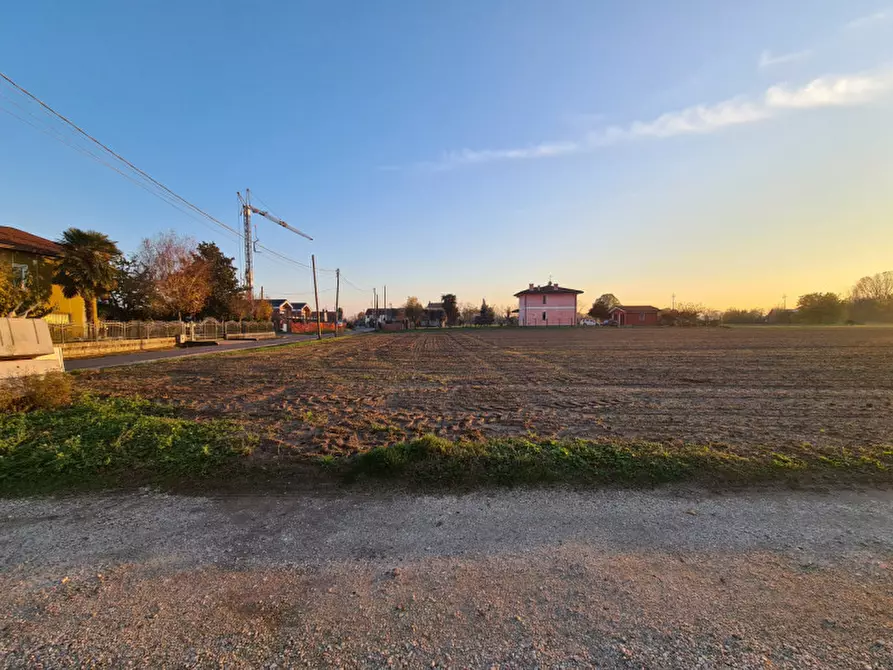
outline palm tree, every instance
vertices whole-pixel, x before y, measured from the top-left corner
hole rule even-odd
[[[64,231],[58,243],[63,249],[55,274],[54,282],[60,285],[66,298],[70,299],[79,295],[86,301],[88,318],[95,326],[98,322],[97,307],[97,299],[107,296],[110,291],[115,288],[117,273],[115,262],[121,255],[116,243],[102,233],[74,228],[70,228]]]

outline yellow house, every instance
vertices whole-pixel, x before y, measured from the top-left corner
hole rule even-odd
[[[86,325],[86,312],[84,299],[79,296],[71,299],[65,298],[60,287],[52,282],[56,260],[61,254],[61,247],[53,241],[10,227],[0,226],[0,267],[11,267],[15,281],[23,281],[34,276],[39,286],[52,284],[49,305],[52,311],[44,318],[50,323]]]

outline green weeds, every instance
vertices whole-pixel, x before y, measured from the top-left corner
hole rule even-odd
[[[566,484],[586,486],[609,485],[651,485],[673,482],[688,482],[723,486],[777,482],[839,484],[860,482],[893,483],[893,447],[846,448],[799,445],[787,449],[618,441],[550,439],[535,435],[477,441],[451,441],[431,434],[352,455],[330,454],[265,454],[257,459],[250,456],[261,440],[233,421],[187,419],[177,409],[137,399],[100,399],[85,394],[66,407],[0,414],[0,494],[25,494],[88,488],[124,488],[147,484],[203,489],[250,487],[259,491],[298,476],[302,482],[392,479],[419,487],[452,488],[483,486]],[[371,430],[390,433],[392,426],[373,423]],[[325,418],[304,416],[309,424]]]
[[[0,492],[34,492],[64,488],[120,486],[171,478],[201,478],[219,472],[229,464],[243,460],[253,449],[257,441],[232,422],[219,420],[197,421],[178,417],[172,409],[145,401],[128,399],[100,399],[84,395],[68,407],[0,415]]]
[[[893,452],[880,448],[854,456],[841,451],[834,458],[819,451],[799,453],[795,456],[760,449],[739,453],[724,445],[668,445],[644,442],[601,442],[569,439],[557,440],[518,438],[495,439],[483,442],[449,441],[430,434],[417,439],[371,450],[353,457],[346,467],[350,477],[394,478],[424,485],[504,485],[556,483],[649,485],[680,481],[738,484],[749,484],[790,479],[794,476],[822,478],[827,476],[841,482],[848,478],[878,481],[889,479],[887,473],[893,463]]]

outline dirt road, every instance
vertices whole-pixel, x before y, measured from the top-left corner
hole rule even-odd
[[[169,496],[156,493],[0,501],[0,659],[4,667],[127,666],[227,667],[686,668],[741,667],[890,668],[893,658],[893,491],[707,493],[675,490],[579,492],[552,490],[481,493],[459,496],[385,495],[359,492],[206,498]]]

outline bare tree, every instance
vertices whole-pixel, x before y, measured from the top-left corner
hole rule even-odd
[[[152,292],[150,302],[153,312],[159,316],[180,318],[184,315],[194,315],[202,309],[211,291],[210,273],[207,263],[196,253],[197,247],[193,239],[170,232],[157,235],[150,239],[144,239],[137,255],[138,261],[145,269],[152,284]]]
[[[459,313],[463,325],[469,325],[474,323],[474,318],[480,314],[480,307],[468,302],[463,302],[459,308]]]
[[[661,312],[660,319],[662,324],[674,326],[695,326],[700,324],[703,315],[708,311],[699,303],[678,303],[675,309],[666,309]]]
[[[893,271],[887,271],[870,276],[866,276],[860,279],[853,287],[851,297],[853,301],[876,301],[881,303],[893,300]]]
[[[503,305],[492,307],[494,314],[496,324],[501,326],[508,325],[511,317],[511,307]]]

